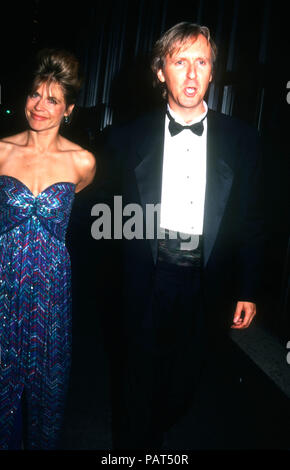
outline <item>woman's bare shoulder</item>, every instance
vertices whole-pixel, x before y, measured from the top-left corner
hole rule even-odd
[[[4,146],[5,145],[9,144],[16,145],[23,145],[26,143],[27,139],[27,132],[25,131],[14,135],[13,135],[1,138],[0,141],[0,145]]]
[[[61,146],[63,151],[67,151],[72,153],[71,154],[75,162],[78,166],[85,167],[93,167],[95,164],[95,159],[96,161],[94,154],[77,144],[63,137],[63,138]]]
[[[0,151],[2,155],[8,153],[12,152],[18,147],[25,146],[25,145],[27,141],[27,137],[26,132],[24,132],[6,137],[0,139]]]
[[[61,150],[66,152],[67,151],[80,151],[84,150],[80,145],[62,136],[59,136],[59,145]]]
[[[85,178],[89,177],[90,180],[95,173],[97,168],[97,164],[95,156],[90,152],[88,150],[82,149],[80,151],[76,152],[74,160],[80,174]]]

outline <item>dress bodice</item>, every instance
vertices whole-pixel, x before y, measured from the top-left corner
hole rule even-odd
[[[0,175],[0,235],[9,231],[31,219],[37,220],[41,225],[45,229],[58,239],[64,241],[74,196],[75,184],[71,182],[57,182],[49,186],[36,196],[31,191],[26,185],[15,177],[4,175]]]

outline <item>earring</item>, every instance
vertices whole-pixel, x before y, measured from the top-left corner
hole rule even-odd
[[[69,123],[69,116],[64,116],[64,123],[67,124]]]

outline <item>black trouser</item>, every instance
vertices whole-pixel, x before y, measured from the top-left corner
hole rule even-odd
[[[199,269],[163,264],[157,266],[153,305],[149,316],[144,324],[143,335],[143,340],[136,342],[134,337],[129,338],[127,353],[127,357],[120,372],[121,390],[117,387],[116,399],[113,409],[113,448],[144,449],[161,448],[163,432],[184,413],[194,396],[194,392],[198,383],[207,348],[206,333],[201,297],[201,279]]]

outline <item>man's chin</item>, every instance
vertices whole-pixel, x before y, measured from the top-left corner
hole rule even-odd
[[[180,115],[184,114],[189,115],[193,114],[193,118],[198,115],[203,113],[205,110],[203,104],[203,100],[199,100],[187,99],[188,100],[183,100],[179,103],[178,107],[172,108],[176,113]]]

